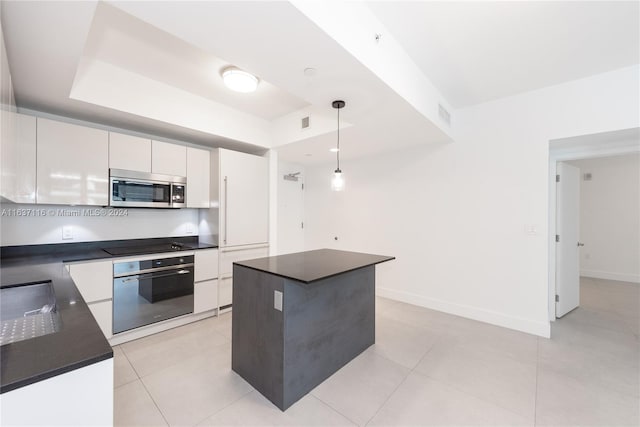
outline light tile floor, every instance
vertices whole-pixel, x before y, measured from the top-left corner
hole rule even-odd
[[[581,307],[552,324],[552,336],[549,340],[381,298],[377,300],[377,343],[283,413],[230,370],[231,313],[208,319],[115,347],[115,425],[234,426],[425,425],[543,425],[572,426],[583,425],[640,426],[640,286],[628,283],[581,278]]]

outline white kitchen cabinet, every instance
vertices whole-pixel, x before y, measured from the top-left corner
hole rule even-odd
[[[218,308],[218,279],[213,279],[194,283],[194,314],[200,313]]]
[[[2,161],[1,174],[1,191],[4,198],[16,203],[36,203],[36,117],[29,116],[8,111],[3,111],[3,135],[1,141],[1,153],[0,157]]]
[[[152,140],[152,160],[151,167],[152,173],[186,177],[187,175],[187,151],[185,146]]]
[[[108,132],[101,130],[46,119],[37,118],[37,191],[36,200],[38,204],[87,205],[108,206]]]
[[[107,339],[113,337],[112,328],[112,313],[113,265],[111,260],[106,261],[98,261],[74,263],[68,265],[69,272],[75,284],[89,308],[102,331]]]
[[[232,277],[221,277],[218,282],[218,304],[220,308],[227,306],[232,304],[232,296],[233,292],[232,283]]]
[[[151,140],[134,136],[111,132],[109,132],[109,168],[145,172],[151,172],[151,152],[152,154]]]
[[[194,295],[194,314],[218,308],[218,261],[218,249],[203,249],[195,252]]]
[[[4,426],[113,426],[114,410],[114,358],[105,360],[63,373],[4,393],[0,395],[0,406],[2,410],[0,423]]]
[[[268,256],[269,248],[267,244],[244,247],[229,247],[220,249],[219,254],[220,261],[219,266],[218,301],[220,308],[232,304],[233,285],[233,262],[236,262],[251,259],[264,257]]]
[[[88,306],[97,323],[104,334],[105,338],[110,339],[113,335],[112,330],[113,320],[112,322],[113,317],[112,300],[107,300],[93,303],[89,303]]]
[[[206,280],[215,279],[218,277],[218,264],[219,260],[218,253],[218,249],[204,249],[195,251],[194,262],[195,266],[194,281],[198,282]]]
[[[112,299],[113,279],[113,265],[111,260],[107,261],[102,261],[75,263],[69,265],[69,272],[85,302],[90,303],[97,301]]]
[[[220,247],[244,245],[268,242],[269,216],[269,183],[268,162],[267,158],[219,148],[220,190]]]
[[[186,203],[188,208],[210,208],[210,200],[209,196],[210,190],[210,151],[191,147],[187,147],[186,151],[187,159],[187,186]]]
[[[220,250],[220,265],[219,272],[220,276],[232,275],[232,263],[257,258],[267,257],[269,252],[269,247],[264,245],[259,246],[226,248]]]

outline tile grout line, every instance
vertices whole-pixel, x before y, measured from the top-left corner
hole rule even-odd
[[[527,417],[519,413],[496,402],[469,392],[453,384],[443,380],[432,377],[429,375],[416,371],[415,373],[418,375],[445,386],[453,390],[463,394],[467,396],[477,400],[494,406],[512,414],[530,421]]]
[[[344,414],[343,414],[335,408],[311,392],[309,392],[308,395],[317,400],[332,411],[338,414],[344,418],[355,426],[356,426],[360,425],[354,421]]]
[[[205,421],[224,410],[225,409],[233,405],[241,400],[250,394],[254,391],[256,391],[252,386],[251,389],[246,393],[240,396],[236,399],[207,416],[197,423],[193,425],[196,426],[200,425]]]
[[[442,335],[443,334],[438,334],[437,338],[435,339],[433,343],[425,353],[412,368],[411,367],[405,376],[387,397],[384,402],[380,405],[376,411],[368,420],[365,424],[366,427],[374,419],[391,398],[395,394],[402,384],[404,384],[410,374],[414,372],[416,368],[427,356],[431,352]],[[383,356],[379,356],[389,360],[391,360]],[[393,362],[401,366],[403,366],[395,362]]]
[[[165,415],[162,411],[143,381],[142,378],[129,359],[123,347],[120,347],[120,349],[129,364],[135,373],[137,377],[137,381],[141,381],[140,382],[144,389],[165,422],[167,426],[172,425],[168,421]],[[132,381],[126,384],[134,383]]]
[[[168,421],[165,415],[162,411],[150,392],[147,388],[146,385],[142,379],[140,377],[140,381],[142,385],[145,390],[160,414],[164,420],[167,426],[171,426],[171,425]]]

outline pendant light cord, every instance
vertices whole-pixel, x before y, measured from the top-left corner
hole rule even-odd
[[[337,108],[337,118],[338,122],[337,137],[337,153],[336,151],[337,159],[337,171],[341,170],[340,169],[339,157],[340,153],[340,108]]]

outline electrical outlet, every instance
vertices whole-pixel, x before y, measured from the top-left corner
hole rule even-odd
[[[281,311],[282,311],[283,307],[283,295],[282,291],[274,290],[274,309]]]
[[[73,227],[71,226],[63,226],[62,229],[62,239],[65,240],[72,240],[73,238]]]
[[[194,232],[194,228],[192,223],[187,223],[185,227],[185,233],[188,234],[193,234]]]

